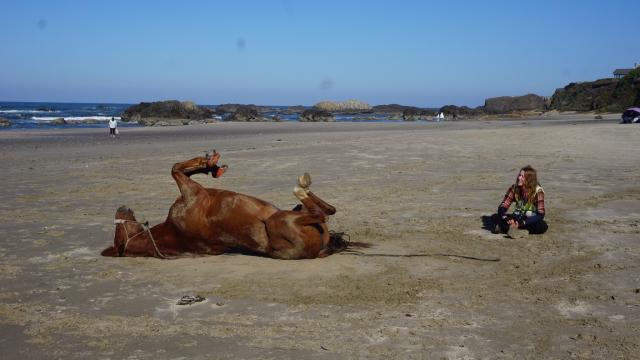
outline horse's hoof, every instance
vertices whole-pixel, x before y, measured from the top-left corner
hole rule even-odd
[[[309,173],[305,173],[298,178],[298,186],[304,189],[308,189],[312,182]]]
[[[207,167],[211,168],[217,164],[220,158],[220,154],[214,149],[210,154],[208,151],[206,156],[207,162]]]
[[[298,199],[301,200],[306,199],[308,196],[308,191],[310,190],[301,187],[299,186],[295,186],[293,192],[294,196]]]
[[[219,178],[228,168],[228,166],[227,165],[223,165],[219,167],[216,165],[213,166],[215,167],[211,170],[211,174],[213,178]]]

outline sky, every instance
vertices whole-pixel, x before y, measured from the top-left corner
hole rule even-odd
[[[485,98],[533,93],[546,96],[569,83],[611,77],[613,69],[633,67],[640,59],[640,1],[636,0],[437,1],[419,0],[325,0],[143,1],[0,0],[0,101],[132,103],[173,99],[194,101],[199,104],[312,105],[320,101],[357,99],[375,105],[394,103],[426,107],[483,105]]]

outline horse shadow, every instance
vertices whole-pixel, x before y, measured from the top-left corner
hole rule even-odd
[[[358,252],[359,249],[367,249],[373,246],[371,243],[351,241],[348,233],[344,232],[330,231],[329,230],[330,239],[327,245],[330,255],[344,252],[348,253],[353,252]],[[246,255],[269,258],[268,256],[262,253],[245,249],[235,248],[228,250],[225,254],[229,256],[238,255]]]

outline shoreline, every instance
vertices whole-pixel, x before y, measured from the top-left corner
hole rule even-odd
[[[153,132],[160,131],[190,132],[191,129],[197,132],[204,129],[228,129],[232,127],[255,127],[259,129],[270,129],[274,128],[291,129],[298,127],[306,127],[311,130],[340,128],[345,131],[352,131],[362,127],[374,128],[403,128],[412,129],[427,126],[448,126],[444,124],[464,124],[472,127],[479,124],[497,124],[524,123],[531,125],[564,124],[575,122],[586,123],[616,123],[620,121],[620,114],[615,113],[609,114],[603,114],[602,119],[594,119],[595,113],[574,113],[566,114],[560,113],[549,116],[533,116],[517,118],[496,116],[491,118],[436,121],[349,121],[327,122],[306,122],[292,121],[270,122],[245,122],[221,121],[205,124],[200,124],[173,126],[126,126],[119,127],[130,133],[136,133],[146,130]],[[5,133],[21,133],[25,135],[31,135],[58,134],[63,133],[81,135],[85,134],[90,135],[106,131],[106,122],[104,127],[78,128],[74,127],[64,128],[33,128],[3,129],[0,133],[0,140]]]

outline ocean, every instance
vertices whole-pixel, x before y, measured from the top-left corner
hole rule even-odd
[[[0,126],[0,131],[10,130],[31,129],[76,128],[106,128],[108,120],[113,117],[117,120],[120,127],[139,127],[138,123],[130,123],[121,121],[120,116],[124,110],[135,104],[91,103],[67,103],[45,102],[0,102],[0,118],[8,119],[11,125],[7,126]],[[336,121],[343,122],[361,121],[366,122],[384,122],[397,121],[386,114],[374,114],[358,115],[334,114]],[[299,113],[287,113],[287,106],[269,106],[273,110],[261,114],[268,117],[277,115],[282,121],[299,121]],[[66,123],[61,123],[60,119],[64,119]]]
[[[128,107],[133,104],[89,103],[64,103],[42,102],[0,102],[0,117],[10,121],[12,125],[0,127],[0,130],[25,129],[49,128],[72,128],[70,127],[95,128],[106,127],[108,120],[113,117],[120,121],[120,114]],[[119,121],[118,126],[140,126],[137,124],[131,124]],[[56,120],[62,118],[69,124],[59,124]]]

